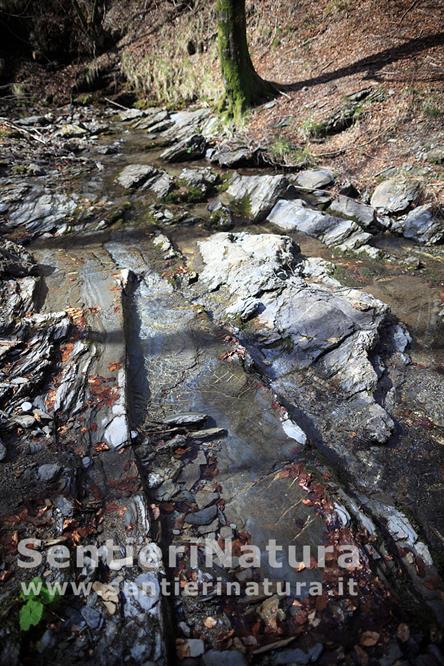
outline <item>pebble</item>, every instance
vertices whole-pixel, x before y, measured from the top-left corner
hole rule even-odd
[[[60,473],[62,468],[59,464],[53,463],[55,464],[44,464],[39,467],[37,472],[39,480],[43,482],[50,482],[56,479],[56,478]]]
[[[27,413],[29,413],[32,409],[32,403],[28,401],[26,401],[21,404],[21,408],[22,412]]]
[[[5,458],[7,454],[7,449],[1,439],[0,442],[0,461],[3,461]]]

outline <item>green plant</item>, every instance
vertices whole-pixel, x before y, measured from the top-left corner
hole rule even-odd
[[[21,631],[27,631],[33,626],[37,626],[42,620],[44,615],[45,607],[56,602],[59,597],[57,592],[49,590],[40,577],[34,577],[28,586],[27,592],[21,591],[20,597],[24,602],[19,612],[19,625]]]
[[[246,195],[239,199],[231,199],[229,206],[234,216],[246,219],[250,218],[252,214],[251,205],[251,201],[250,196]]]
[[[304,139],[308,140],[312,138],[316,138],[322,135],[323,124],[311,118],[308,118],[302,122],[299,128],[299,132]]]
[[[443,115],[443,111],[439,105],[437,98],[433,96],[423,101],[422,107],[424,115],[430,119],[437,119]]]

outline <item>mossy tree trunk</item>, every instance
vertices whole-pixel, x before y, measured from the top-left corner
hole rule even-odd
[[[252,63],[248,48],[246,26],[245,0],[217,0],[219,57],[225,86],[225,94],[221,107],[230,117],[239,120],[245,110],[256,105],[273,96],[277,92],[272,84],[262,79],[256,72]]]

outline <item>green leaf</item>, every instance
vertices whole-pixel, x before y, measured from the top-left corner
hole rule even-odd
[[[33,599],[29,599],[25,605],[20,609],[19,615],[19,619],[20,629],[23,631],[27,631],[31,628],[29,627],[38,625],[42,618],[44,606],[40,601]]]

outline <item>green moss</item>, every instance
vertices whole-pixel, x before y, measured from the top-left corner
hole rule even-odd
[[[86,106],[92,103],[93,99],[93,95],[89,93],[85,93],[77,96],[74,101],[78,104],[82,106]]]
[[[307,146],[297,147],[285,138],[278,138],[273,141],[269,148],[269,151],[273,161],[290,166],[308,166],[314,164],[315,160]]]
[[[249,196],[245,194],[245,196],[239,199],[232,199],[229,204],[230,209],[234,216],[239,217],[243,219],[250,219],[252,216],[251,200]]]

